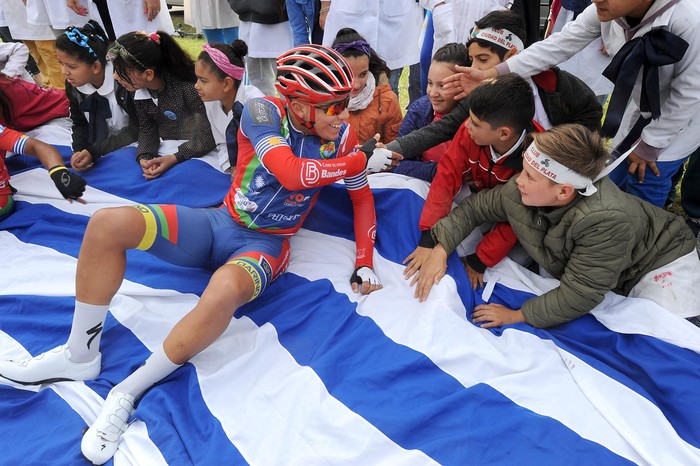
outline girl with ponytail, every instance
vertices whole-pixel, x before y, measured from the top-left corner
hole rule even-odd
[[[193,61],[171,36],[164,32],[146,33],[141,30],[121,35],[110,48],[106,57],[113,62],[116,80],[134,94],[134,101],[139,124],[137,158],[146,179],[156,179],[176,164],[195,157],[202,157],[216,148],[203,103],[194,87],[196,79]]]
[[[203,101],[206,109],[207,115],[217,147],[219,167],[224,171],[230,171],[234,176],[238,152],[237,135],[243,106],[249,98],[264,96],[255,86],[241,84],[245,66],[244,59],[248,51],[246,43],[241,40],[236,40],[230,45],[219,43],[203,44],[203,50],[195,63],[195,73],[197,77],[195,88]]]

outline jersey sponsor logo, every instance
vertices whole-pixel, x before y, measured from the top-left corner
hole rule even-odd
[[[310,196],[307,196],[300,193],[293,193],[288,196],[288,198],[283,201],[283,204],[288,207],[297,207],[301,205],[310,199]]]
[[[237,188],[234,198],[237,208],[246,211],[251,212],[255,212],[259,206],[256,203],[248,199],[243,193],[240,188]]]
[[[321,172],[321,178],[327,179],[330,178],[335,178],[344,177],[344,176],[347,172],[347,170],[340,169],[332,171],[323,169]]]
[[[301,181],[304,186],[310,186],[314,185],[319,182],[320,176],[320,172],[317,163],[309,161],[304,167],[303,171],[301,175],[302,176]]]
[[[278,222],[288,222],[298,220],[301,216],[301,214],[294,214],[290,215],[278,213],[268,213],[265,217],[275,221]]]
[[[265,257],[261,255],[258,262],[266,278],[266,284],[271,282],[273,274],[272,267],[270,263]]]
[[[364,259],[366,256],[366,248],[359,248],[356,252],[356,258],[359,259]]]
[[[271,124],[273,121],[272,114],[272,110],[269,104],[265,101],[256,99],[251,102],[250,108],[251,106],[250,112],[252,119],[255,124]]]
[[[367,236],[373,241],[375,240],[376,236],[376,224],[375,224],[371,226],[367,233]]]
[[[321,145],[319,149],[321,157],[325,159],[327,159],[331,157],[336,153],[336,148],[335,143],[334,141],[330,141],[326,143]]]
[[[251,301],[257,297],[261,292],[263,288],[262,278],[258,270],[249,262],[252,259],[242,258],[237,258],[228,262],[228,264],[238,265],[246,271],[251,277],[253,281],[253,287],[254,287],[252,296]]]

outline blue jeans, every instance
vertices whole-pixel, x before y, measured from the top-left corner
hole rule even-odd
[[[315,0],[286,0],[286,6],[288,17],[293,35],[294,46],[310,43],[310,37],[313,32],[315,8]]]
[[[420,64],[417,63],[409,67],[409,83],[408,87],[409,105],[419,98],[423,95],[420,88]],[[391,70],[390,81],[390,85],[392,89],[397,95],[399,94],[398,87],[399,82],[403,69]]]
[[[208,43],[216,43],[231,44],[234,40],[238,39],[238,27],[229,27],[231,28],[211,29],[204,29],[203,31],[206,39]]]
[[[683,164],[687,158],[668,162],[657,162],[657,167],[661,176],[656,176],[647,168],[645,173],[644,182],[640,184],[637,180],[637,175],[629,175],[628,170],[628,164],[624,161],[609,175],[610,179],[622,190],[628,193],[644,200],[658,207],[663,207],[672,185],[672,177]]]
[[[420,57],[420,65],[421,69],[420,73],[421,85],[421,92],[425,93],[427,86],[428,74],[432,59],[432,50],[434,42],[434,26],[431,12],[427,10],[426,15],[427,24],[423,43],[421,48]]]

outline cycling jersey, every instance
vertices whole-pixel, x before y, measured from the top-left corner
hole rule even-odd
[[[356,266],[372,266],[372,253],[374,241],[375,223],[374,203],[365,172],[366,156],[355,149],[357,138],[347,124],[343,122],[338,139],[331,141],[325,141],[314,135],[305,135],[293,126],[287,115],[283,101],[276,98],[266,97],[249,100],[243,111],[239,132],[239,152],[235,178],[231,188],[224,201],[230,214],[239,225],[270,234],[290,235],[298,231],[314,203],[322,187],[343,179],[353,203],[357,252]]]

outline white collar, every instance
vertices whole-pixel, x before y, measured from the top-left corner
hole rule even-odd
[[[501,160],[507,157],[520,148],[521,145],[524,140],[527,133],[524,129],[517,142],[504,154],[500,155],[495,151],[491,145],[489,147],[491,155],[491,159],[494,163],[498,163]]]
[[[88,83],[81,86],[77,87],[77,90],[84,94],[88,95],[92,95],[96,92],[102,96],[106,96],[114,91],[115,81],[113,77],[113,66],[111,62],[107,62],[104,68],[104,77],[103,84],[99,88],[95,88],[92,84]]]

